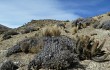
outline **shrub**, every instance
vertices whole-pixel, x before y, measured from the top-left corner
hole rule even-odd
[[[72,27],[70,31],[73,35],[76,33],[77,33],[78,29],[77,27]]]
[[[5,62],[4,62],[1,67],[0,70],[17,70],[18,68],[18,66],[13,63],[13,62],[9,60]]]
[[[93,18],[89,18],[83,19],[84,18],[80,18],[72,22],[72,26],[78,27],[78,29],[86,28],[88,26],[92,24],[95,20]]]
[[[101,23],[99,22],[98,21],[94,23],[93,27],[96,28],[101,29],[101,28],[106,30],[110,30],[110,20],[107,20]]]
[[[73,21],[72,24],[72,26],[76,26],[77,28],[77,26],[80,22],[84,20],[83,18],[78,18],[78,19]]]
[[[13,37],[10,35],[4,35],[3,38],[3,40],[9,39]]]
[[[73,40],[65,36],[58,36],[56,37],[44,37],[44,40],[42,41],[46,42],[44,44],[44,48],[42,48],[42,51],[38,53],[34,59],[30,62],[28,66],[29,70],[32,68],[36,69],[37,70],[38,70],[43,67],[44,68],[59,70],[67,70],[72,64],[73,68],[75,68],[75,64],[77,65],[79,62],[77,56],[78,55],[74,52],[75,44],[76,46],[75,41],[76,40]]]
[[[57,24],[58,27],[62,27],[65,28],[65,24]]]
[[[0,34],[1,34],[9,30],[11,30],[11,28],[9,28],[0,24]]]
[[[108,20],[102,23],[103,24],[102,29],[109,30],[110,30],[110,20]]]
[[[56,26],[47,26],[43,28],[42,31],[42,36],[59,36],[61,33],[60,28]]]
[[[15,45],[13,47],[9,48],[7,53],[6,56],[7,57],[8,57],[13,54],[21,52],[28,53],[35,53],[39,52],[43,45],[44,45],[42,41],[42,37],[41,39],[39,38],[31,37],[33,38],[28,38],[23,40],[19,42]]]
[[[94,28],[98,28],[98,27],[100,24],[100,22],[96,21],[93,25]]]
[[[38,30],[32,27],[26,27],[26,29],[25,27],[23,31],[21,31],[22,34],[29,33],[35,31],[36,31]]]
[[[12,38],[12,35],[16,35],[19,34],[19,33],[13,30],[8,30],[10,31],[5,32],[3,36],[3,40],[4,40]]]

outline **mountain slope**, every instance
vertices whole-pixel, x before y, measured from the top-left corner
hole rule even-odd
[[[106,39],[106,43],[105,43],[103,48],[102,49],[107,51],[105,52],[110,52],[110,30],[106,30],[101,28],[95,28],[93,27],[94,23],[98,21],[100,23],[96,23],[99,25],[99,24],[104,22],[108,20],[110,20],[110,16],[108,14],[104,14],[102,15],[101,15],[93,17],[94,22],[90,22],[92,21],[85,18],[86,19],[82,19],[69,22],[57,20],[33,20],[22,26],[18,28],[14,29],[14,30],[19,32],[19,33],[18,35],[12,35],[12,38],[4,40],[2,40],[0,39],[0,64],[2,64],[5,60],[9,59],[7,60],[12,60],[14,62],[18,63],[19,67],[19,70],[24,70],[22,69],[26,70],[29,63],[29,62],[35,57],[33,56],[37,54],[27,53],[28,54],[22,53],[24,52],[14,54],[11,56],[7,58],[5,57],[5,53],[6,53],[8,48],[10,48],[15,45],[21,41],[23,41],[25,39],[36,37],[38,37],[42,35],[42,30],[44,29],[55,25],[60,26],[61,34],[73,39],[74,37],[75,39],[77,35],[79,36],[86,35],[92,37],[90,38],[95,38],[95,41],[99,41],[100,44],[104,39]],[[99,63],[89,60],[83,60],[85,61],[81,61],[80,63],[87,66],[86,69],[87,70],[110,70],[110,64],[109,62],[105,62]],[[35,29],[39,28],[39,29],[34,31],[34,30],[27,32],[29,33],[20,33],[20,32],[26,29],[27,28],[29,28],[30,31],[30,28],[30,27]],[[9,28],[2,25],[0,25],[0,28],[5,30],[4,31],[4,32],[11,28]],[[75,28],[73,23],[77,23],[76,27]],[[82,25],[83,24],[88,24],[90,25]],[[0,38],[2,38],[3,37],[1,34]],[[108,58],[110,58],[109,55]],[[89,20],[89,23],[88,22]],[[80,24],[81,23],[81,26]],[[50,29],[51,31],[51,28]],[[77,29],[78,28],[80,29]]]

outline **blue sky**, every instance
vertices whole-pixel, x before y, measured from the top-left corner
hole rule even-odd
[[[89,17],[105,13],[109,11],[110,11],[110,6],[109,2],[110,2],[109,0],[0,0],[0,24],[7,25],[5,26],[11,27],[13,28],[18,27],[32,20],[33,19],[49,19],[66,20],[73,20],[80,17]]]

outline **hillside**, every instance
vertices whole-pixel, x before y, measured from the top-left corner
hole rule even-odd
[[[109,13],[105,13],[107,14],[104,14],[90,18],[80,18],[76,20],[72,21],[65,21],[45,19],[46,20],[33,20],[27,23],[22,26],[15,29],[11,29],[2,25],[0,25],[0,30],[3,30],[1,31],[0,32],[0,68],[3,64],[5,61],[10,60],[13,62],[19,67],[18,70],[27,70],[28,67],[30,62],[34,59],[38,57],[44,60],[44,64],[46,63],[46,57],[50,57],[51,56],[45,56],[45,57],[43,56],[47,54],[43,53],[46,52],[48,55],[49,50],[51,49],[53,52],[53,56],[57,56],[55,58],[51,57],[50,61],[47,58],[47,64],[59,60],[59,62],[62,55],[62,60],[66,60],[65,58],[68,58],[68,65],[69,63],[70,62],[75,60],[73,60],[76,54],[71,52],[71,53],[66,51],[71,51],[68,47],[67,45],[69,44],[69,47],[71,47],[71,43],[73,48],[74,44],[74,39],[75,41],[77,40],[77,36],[80,36],[81,39],[84,44],[78,44],[80,45],[79,47],[82,47],[82,45],[84,45],[84,47],[81,49],[85,48],[85,47],[85,42],[90,49],[90,45],[92,45],[92,47],[97,44],[97,42],[97,40],[99,45],[106,39],[104,46],[104,47],[101,49],[105,51],[105,53],[110,53],[110,15]],[[85,57],[84,60],[79,61],[80,64],[84,65],[86,70],[110,70],[110,65],[109,61],[106,61],[96,62],[91,59],[92,57],[91,50],[87,48],[86,49],[91,51],[89,52],[91,55],[90,57],[89,54],[88,55],[86,50],[86,54],[84,53]],[[6,57],[6,55],[9,49],[10,48],[17,45],[21,46],[23,47],[21,51],[18,51],[21,53],[15,53],[8,57]],[[58,46],[58,49],[55,50],[54,41],[53,41],[55,38],[55,43],[60,43],[56,45]],[[33,46],[42,46],[43,44],[43,48],[37,47],[38,48],[29,48]],[[61,49],[59,50],[59,46],[60,48],[64,47],[63,50],[65,52],[61,52],[63,51]],[[106,59],[110,60],[110,55],[109,57],[108,55]],[[83,51],[79,51],[82,56]],[[91,38],[90,39],[90,40],[87,39],[85,37]],[[93,44],[92,44],[88,42],[92,41]],[[26,47],[29,47],[28,52]],[[62,65],[62,67],[67,68],[63,65],[65,64]],[[42,64],[41,69],[43,69],[43,65]],[[82,69],[78,68],[78,70],[84,70]],[[46,49],[48,48],[46,47],[50,47],[50,49]],[[16,52],[14,48],[13,52]],[[74,68],[73,66],[71,69],[73,70]],[[96,50],[98,49],[96,49],[98,45],[97,45],[95,49]],[[71,38],[73,41],[73,42],[71,42]],[[58,53],[57,52],[61,51],[60,53]],[[63,62],[61,60],[61,63],[64,63]],[[44,65],[44,68],[45,68],[46,65]],[[49,38],[46,36],[50,36]],[[92,39],[93,37],[94,39],[93,41]],[[68,70],[69,68],[70,67],[67,67]],[[83,38],[84,35],[84,37],[85,39],[83,39]],[[99,50],[102,51],[98,53],[100,53],[103,51]],[[93,52],[95,52],[94,49]],[[99,54],[98,54],[98,55],[102,56]],[[51,52],[50,50],[50,52],[49,55]],[[56,54],[54,53],[55,52],[56,52]],[[55,64],[54,62],[53,65]],[[43,39],[43,43],[42,41]],[[68,43],[66,43],[67,41]],[[95,42],[96,44],[94,44]],[[44,45],[45,43],[45,47]],[[38,49],[40,48],[40,50]],[[60,61],[59,63],[60,65]],[[58,70],[60,70],[59,68]],[[48,38],[45,38],[46,37]],[[50,42],[47,42],[48,41]],[[59,42],[56,42],[57,41]],[[51,46],[48,46],[49,45]],[[69,54],[66,54],[67,53]],[[70,57],[72,58],[69,58]]]
[[[1,34],[6,31],[10,29],[11,28],[9,28],[5,26],[0,24],[0,34]]]

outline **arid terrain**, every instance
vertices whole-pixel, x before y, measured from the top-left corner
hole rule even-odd
[[[76,20],[72,21],[66,20],[68,21],[53,20],[49,19],[41,20],[33,20],[22,26],[14,29],[6,27],[2,25],[0,25],[0,67],[7,61],[9,60],[15,63],[19,68],[16,70],[28,70],[28,64],[34,59],[37,54],[40,56],[39,52],[43,50],[42,49],[41,47],[39,51],[39,47],[32,49],[28,50],[21,48],[22,52],[17,53],[15,52],[11,55],[7,57],[6,55],[7,55],[9,49],[18,44],[23,47],[27,46],[28,44],[32,44],[32,42],[26,42],[22,40],[29,39],[38,38],[46,36],[52,36],[52,38],[56,37],[60,35],[62,36],[66,36],[68,38],[77,40],[77,36],[89,36],[90,38],[94,38],[95,43],[96,42],[98,41],[99,42],[99,46],[104,40],[106,40],[104,45],[103,46],[102,50],[106,51],[104,52],[106,53],[110,53],[110,13],[105,13],[107,14],[104,14],[90,18],[80,18]],[[91,59],[92,55],[89,59],[89,56],[85,57],[83,61],[82,59],[79,63],[85,67],[85,70],[110,70],[110,55],[109,55],[103,60],[108,60],[106,61],[102,61],[96,62]],[[67,68],[67,70],[75,70],[74,68],[70,69]],[[44,68],[41,68],[41,70],[45,70]],[[78,68],[78,70],[84,70],[79,68]],[[61,70],[59,69],[53,69],[56,70]],[[58,41],[60,41],[59,38]],[[41,41],[40,44],[42,44]],[[49,32],[50,30],[50,34]],[[38,40],[40,40],[39,38]],[[87,41],[89,41],[88,39]],[[52,45],[51,47],[53,47]],[[33,70],[35,70],[34,68]],[[47,70],[49,69],[45,69]],[[45,51],[45,48],[44,49]]]

